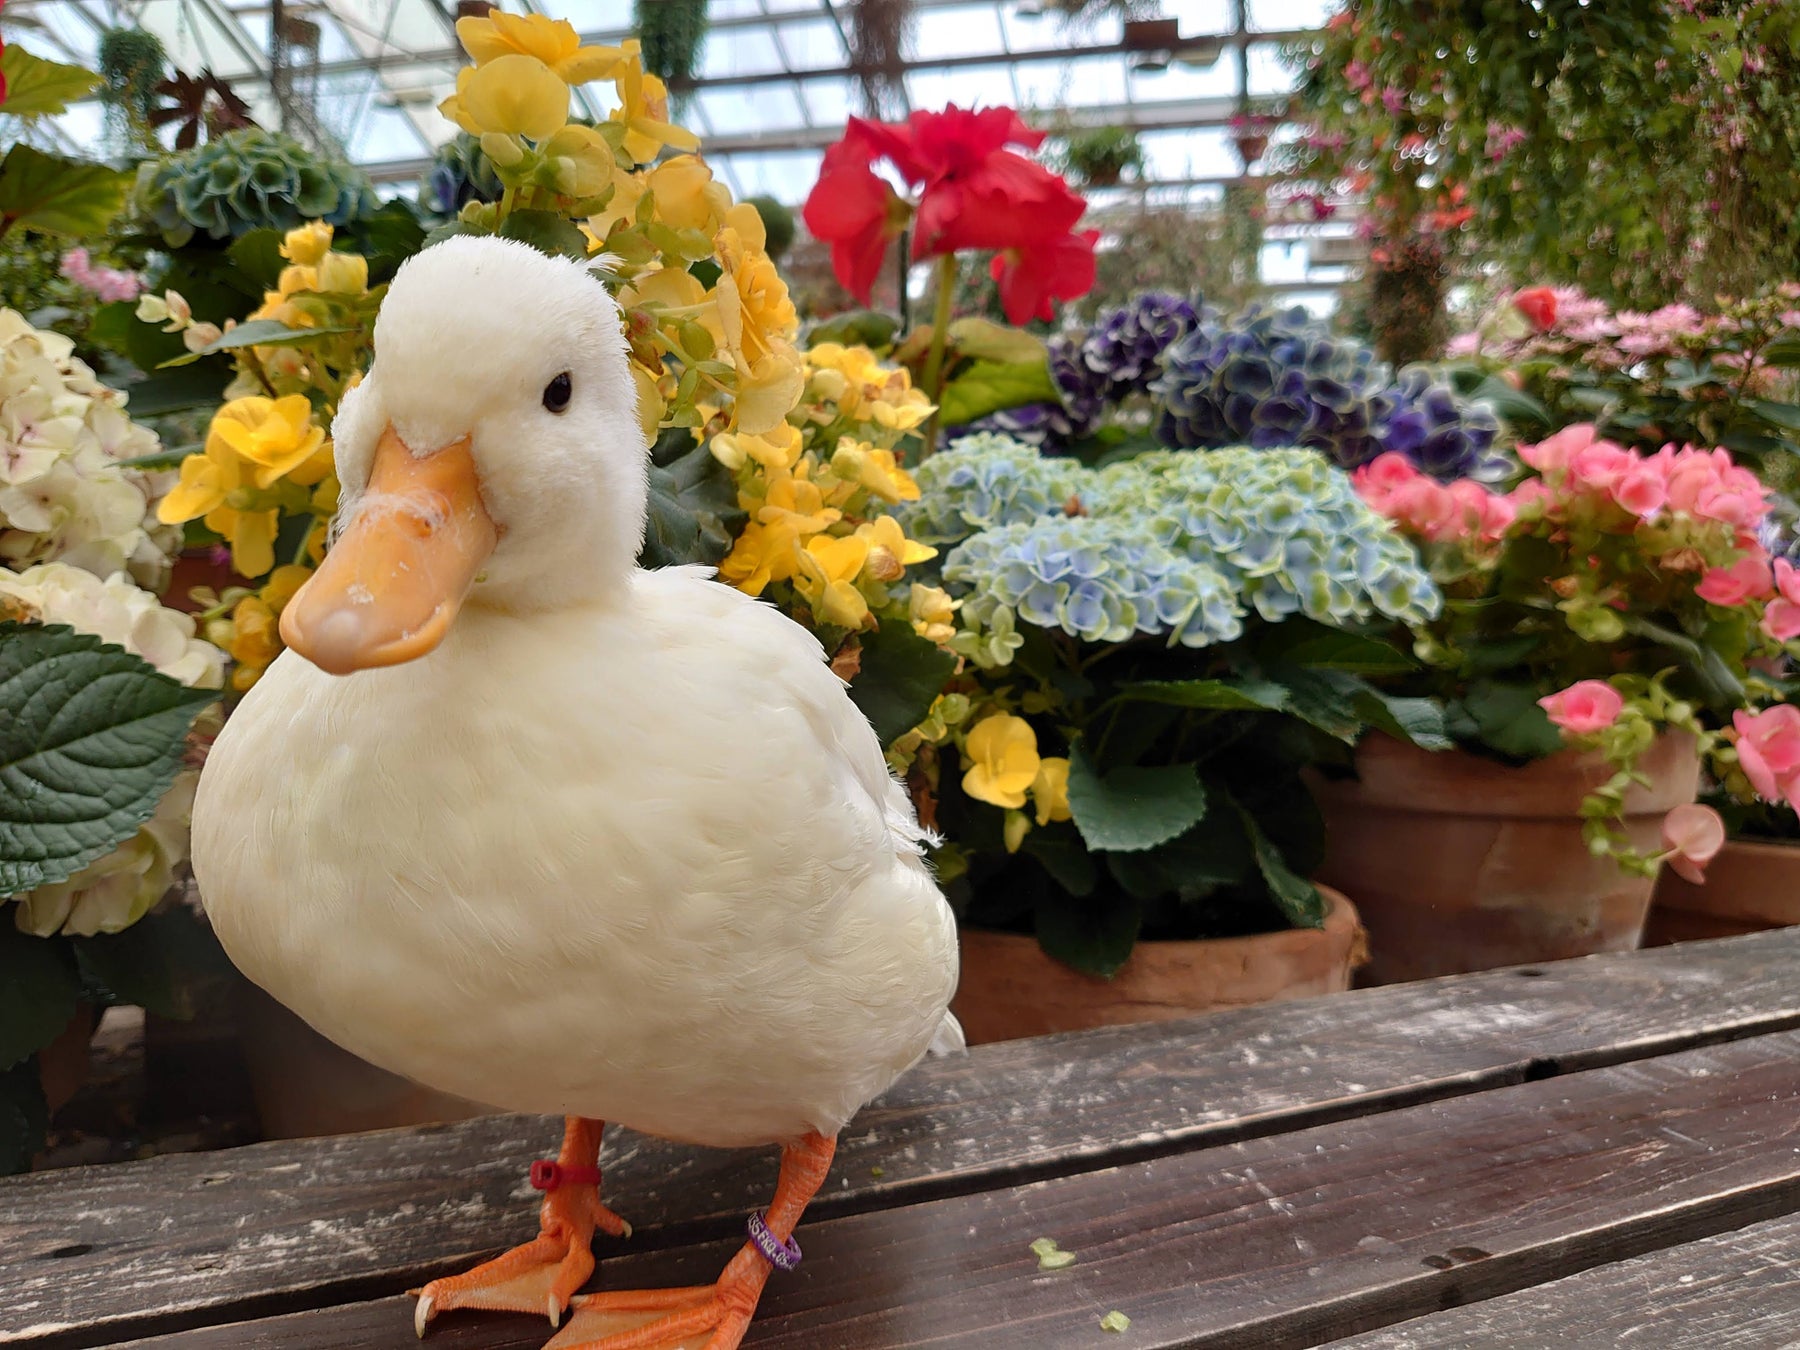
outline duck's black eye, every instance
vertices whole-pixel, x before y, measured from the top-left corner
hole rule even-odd
[[[567,372],[562,372],[555,377],[546,385],[542,398],[543,406],[553,413],[562,413],[568,407],[572,393],[571,375]]]

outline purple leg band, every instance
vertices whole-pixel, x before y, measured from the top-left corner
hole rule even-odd
[[[748,1221],[749,1237],[760,1253],[772,1266],[785,1272],[795,1269],[801,1261],[802,1253],[798,1243],[791,1238],[784,1243],[778,1240],[767,1226],[763,1213],[759,1212],[751,1215]]]

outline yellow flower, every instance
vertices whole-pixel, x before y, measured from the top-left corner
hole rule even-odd
[[[841,512],[825,506],[820,488],[802,476],[785,475],[772,479],[760,506],[740,495],[740,504],[747,510],[754,509],[756,520],[765,525],[787,529],[799,536],[810,536],[826,529],[841,518]]]
[[[907,538],[899,524],[892,516],[881,516],[857,526],[856,535],[868,542],[871,552],[870,571],[879,581],[897,581],[905,567],[937,557],[937,550]]]
[[[793,576],[797,565],[797,534],[791,529],[779,524],[772,526],[753,521],[739,534],[731,552],[720,564],[720,576],[724,581],[756,597],[773,581],[787,580]]]
[[[525,136],[543,142],[567,123],[569,86],[543,61],[534,56],[513,53],[501,55],[477,67],[464,67],[458,72],[456,92],[439,106],[442,114],[472,134],[499,133]]]
[[[267,666],[279,652],[280,646],[276,630],[275,615],[269,604],[258,596],[248,596],[238,602],[232,613],[234,636],[229,647],[230,654],[238,663],[259,668]]]
[[[259,395],[237,399],[218,409],[209,428],[206,446],[209,457],[216,447],[225,447],[255,466],[255,486],[266,489],[291,473],[302,484],[317,482],[330,467],[330,460],[319,455],[324,446],[324,430],[313,425],[311,404],[304,396],[296,394],[273,400]]]
[[[1036,808],[1036,819],[1039,826],[1072,818],[1067,795],[1070,761],[1065,757],[1048,757],[1040,760],[1038,770],[1030,789]]]
[[[891,503],[920,499],[920,490],[915,480],[899,466],[891,450],[876,448],[846,437],[840,440],[831,462],[833,472],[841,478],[852,480],[882,500]]]
[[[643,70],[638,39],[629,39],[621,46],[623,60],[614,76],[621,105],[610,114],[611,120],[625,123],[627,130],[622,147],[635,163],[644,164],[653,161],[664,146],[690,152],[699,149],[699,140],[692,133],[668,122],[667,91],[662,79]]]
[[[342,252],[332,252],[325,255],[317,267],[317,290],[327,293],[349,295],[360,295],[367,291],[368,283],[368,263],[366,258],[360,255]]]
[[[963,778],[963,789],[970,797],[999,807],[1014,809],[1024,806],[1027,791],[1036,779],[1040,766],[1035,732],[1026,720],[1007,714],[994,714],[984,719],[969,731],[965,744],[965,753],[970,765]]]
[[[665,409],[665,403],[654,375],[634,360],[630,364],[630,372],[637,389],[639,424],[647,445],[655,441]]]
[[[273,571],[259,593],[260,599],[277,615],[312,575],[312,569],[296,564],[284,564]]]
[[[588,198],[596,196],[612,181],[616,167],[616,160],[611,148],[600,134],[587,126],[569,124],[554,132],[542,147],[544,154],[558,165],[557,190],[565,196]]]
[[[723,269],[715,285],[716,304],[726,350],[738,370],[736,413],[738,428],[755,435],[781,424],[804,390],[804,368],[792,340],[798,326],[797,315],[784,283],[763,250],[764,230],[754,207],[742,203],[728,211],[725,224],[715,237],[716,258]]]
[[[276,294],[282,299],[299,292],[314,292],[319,290],[317,266],[310,265],[292,265],[283,269],[278,278]]]
[[[646,186],[654,194],[657,217],[672,229],[709,231],[714,229],[732,207],[730,191],[714,179],[712,169],[698,156],[684,154],[673,157],[656,166],[646,176]]]
[[[910,588],[908,600],[909,616],[916,632],[930,641],[941,644],[947,642],[954,634],[954,613],[961,603],[952,599],[946,591],[937,587],[915,582]]]
[[[712,438],[709,448],[714,458],[734,472],[747,462],[754,462],[771,474],[779,475],[789,472],[799,461],[804,448],[801,432],[785,422],[758,437],[740,433],[722,433]]]
[[[279,249],[280,255],[291,263],[304,266],[316,266],[329,250],[334,233],[331,225],[322,221],[312,221],[287,232]]]
[[[838,404],[842,414],[855,422],[872,422],[887,430],[908,431],[923,423],[935,408],[922,392],[912,387],[909,373],[902,367],[884,365],[869,348],[822,342],[805,353],[816,394]]]
[[[584,227],[589,237],[589,252],[598,252],[614,227],[622,222],[628,224],[635,222],[637,211],[645,190],[645,175],[619,173],[613,177],[613,192],[605,207],[587,220]]]
[[[187,456],[181,463],[180,481],[158,505],[158,519],[166,524],[179,524],[202,516],[207,527],[230,542],[234,569],[245,577],[259,577],[274,566],[273,546],[278,520],[278,511],[242,509],[230,503],[249,488],[243,463],[228,445],[209,436],[205,452]]]
[[[869,542],[859,536],[839,537],[815,535],[800,554],[796,587],[812,606],[816,618],[837,626],[852,629],[860,628],[869,616],[867,601],[854,584],[870,554]]]
[[[494,9],[485,17],[463,17],[455,25],[458,38],[478,67],[512,54],[522,54],[538,59],[570,86],[613,76],[624,54],[620,47],[582,47],[577,32],[569,22],[540,15],[514,15]]]

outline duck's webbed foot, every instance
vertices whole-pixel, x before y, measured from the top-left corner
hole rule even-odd
[[[791,1234],[801,1215],[826,1178],[835,1148],[835,1140],[815,1134],[783,1149],[780,1177],[774,1201],[765,1215],[752,1220],[752,1238],[732,1260],[714,1285],[662,1290],[605,1292],[574,1297],[575,1314],[568,1326],[549,1342],[544,1350],[736,1350],[750,1324],[772,1268],[792,1269],[801,1256]]]
[[[601,1202],[598,1159],[603,1123],[569,1116],[559,1159],[532,1165],[532,1184],[545,1192],[538,1237],[460,1275],[435,1280],[416,1291],[415,1330],[422,1337],[435,1314],[459,1308],[546,1314],[553,1326],[559,1324],[571,1298],[595,1269],[590,1245],[597,1229],[616,1236],[630,1236],[630,1226]]]

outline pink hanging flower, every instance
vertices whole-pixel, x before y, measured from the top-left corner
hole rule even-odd
[[[1800,810],[1800,709],[1790,704],[1781,704],[1753,714],[1741,709],[1733,714],[1738,760],[1758,796],[1772,803],[1785,803]]]
[[[1766,607],[1762,621],[1762,629],[1769,636],[1784,643],[1800,637],[1800,570],[1784,559],[1776,559],[1773,569],[1774,588],[1778,594]]]
[[[1662,837],[1667,853],[1663,860],[1676,874],[1696,885],[1705,884],[1704,869],[1724,845],[1726,838],[1724,822],[1716,810],[1700,804],[1688,803],[1673,808],[1663,820]]]
[[[1624,708],[1623,696],[1606,681],[1590,679],[1579,682],[1557,693],[1538,700],[1551,721],[1567,735],[1582,736],[1596,733],[1614,725]]]
[[[1770,559],[1758,548],[1725,568],[1710,568],[1695,589],[1696,596],[1709,603],[1729,608],[1767,597],[1774,593]]]

